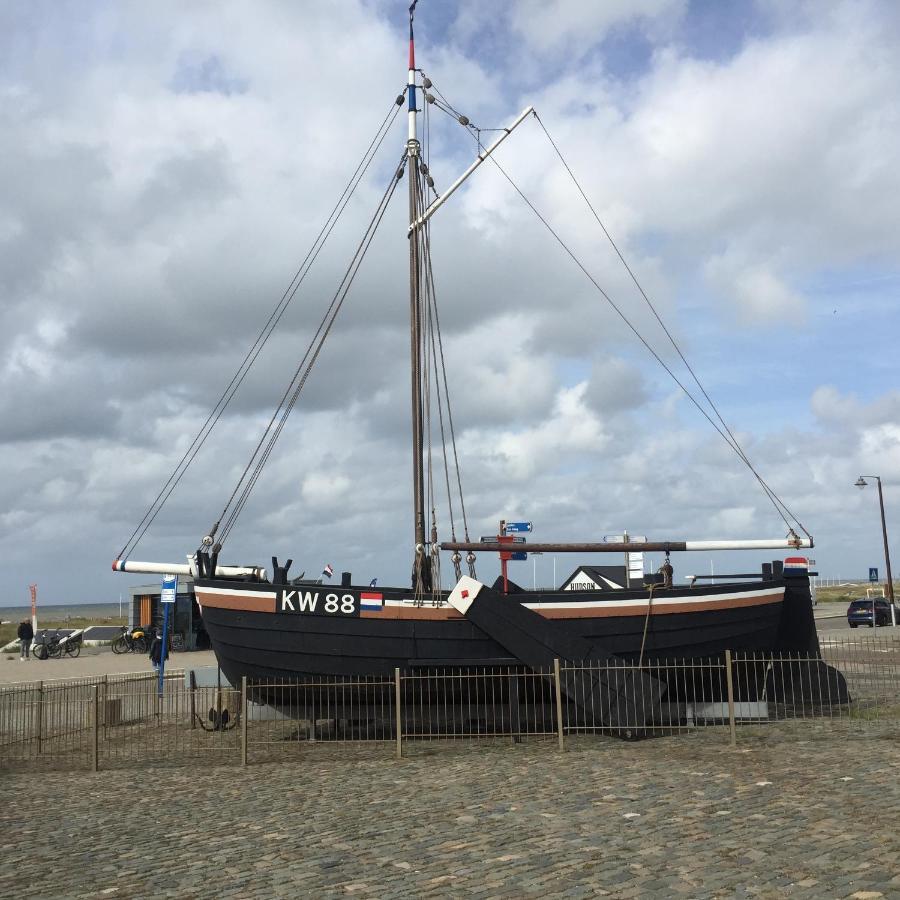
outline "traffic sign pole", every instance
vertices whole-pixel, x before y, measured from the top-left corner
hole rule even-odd
[[[166,575],[163,579],[160,600],[163,607],[163,630],[159,661],[158,696],[162,698],[164,690],[164,683],[165,663],[167,656],[170,610],[176,602],[178,575]]]

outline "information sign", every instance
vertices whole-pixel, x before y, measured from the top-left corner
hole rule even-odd
[[[869,582],[874,583],[878,583],[878,571],[877,567],[869,567]]]
[[[175,603],[176,599],[177,585],[178,575],[165,575],[162,582],[160,601],[162,603]]]
[[[533,532],[533,522],[507,522],[505,526],[505,531],[508,533],[514,533]]]

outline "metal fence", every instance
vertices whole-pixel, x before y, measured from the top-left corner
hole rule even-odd
[[[900,640],[874,638],[822,641],[822,660],[801,654],[731,654],[709,659],[657,660],[645,665],[556,662],[549,668],[500,667],[395,671],[392,677],[321,678],[202,687],[179,671],[168,673],[161,696],[153,673],[0,686],[0,768],[107,768],[155,762],[185,762],[197,758],[245,764],[311,752],[316,745],[336,743],[390,746],[398,757],[430,742],[492,739],[553,741],[563,750],[568,736],[609,735],[633,739],[715,728],[731,744],[758,727],[807,721],[826,727],[847,727],[864,731],[881,721],[893,727],[900,721]]]

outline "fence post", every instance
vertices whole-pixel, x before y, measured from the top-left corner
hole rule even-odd
[[[248,707],[247,688],[247,676],[243,675],[241,679],[241,766],[246,767],[248,763],[248,739],[247,716]]]
[[[396,754],[397,759],[402,759],[402,720],[401,697],[401,685],[400,668],[396,667],[394,671],[395,707]]]
[[[92,772],[99,772],[99,723],[100,719],[99,708],[99,686],[95,683],[93,686],[93,734],[92,757]]]
[[[736,734],[735,711],[732,668],[732,655],[731,650],[726,649],[725,654],[726,678],[730,739],[730,746],[736,747]]]
[[[192,668],[189,673],[190,697],[190,710],[191,728],[193,731],[196,727],[196,677],[195,670]]]
[[[103,725],[104,739],[108,739],[108,721],[109,715],[108,692],[108,674],[103,676]]]
[[[554,680],[556,711],[556,718],[558,742],[558,747],[560,751],[565,751],[563,724],[563,720],[560,663],[559,658],[554,658]]]
[[[42,735],[43,713],[43,705],[44,683],[42,679],[38,684],[37,717],[36,735],[37,741],[37,752],[39,756],[42,752]]]

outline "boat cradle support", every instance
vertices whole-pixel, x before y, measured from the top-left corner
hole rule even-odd
[[[587,661],[606,663],[606,667],[561,670],[560,689],[570,701],[590,711],[596,721],[617,736],[627,739],[636,739],[645,736],[648,725],[660,720],[661,701],[667,685],[647,674],[622,665],[622,661],[595,644],[562,631],[547,628],[547,621],[537,613],[467,576],[463,576],[448,598],[452,606],[529,668],[547,670],[558,660],[574,663]]]

